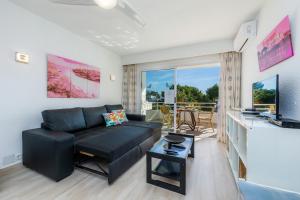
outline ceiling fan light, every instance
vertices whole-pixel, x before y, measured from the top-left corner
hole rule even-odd
[[[113,8],[117,5],[118,1],[119,0],[94,0],[96,4],[100,7],[104,9],[111,9]]]

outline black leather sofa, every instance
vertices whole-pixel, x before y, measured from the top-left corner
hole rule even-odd
[[[145,117],[141,115],[127,114],[129,121],[117,126],[110,127],[106,127],[102,114],[113,110],[122,109],[122,105],[106,105],[106,106],[87,108],[78,108],[54,110],[47,110],[42,112],[43,120],[42,127],[37,129],[23,131],[22,135],[23,149],[23,165],[36,171],[56,181],[62,180],[73,172],[75,166],[106,176],[110,185],[113,182],[143,156],[161,136],[161,129],[162,125],[159,123],[145,122]],[[82,161],[90,161],[97,162],[101,172],[85,167],[81,165]],[[106,163],[105,169],[98,164],[102,162]]]

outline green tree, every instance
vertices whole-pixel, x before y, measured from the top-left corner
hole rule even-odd
[[[276,91],[273,89],[267,90],[269,89],[255,89],[254,92],[254,103],[257,104],[274,104],[275,102]]]
[[[214,102],[218,99],[219,93],[219,88],[217,84],[206,90],[206,94],[202,92],[202,91],[195,87],[184,85],[186,86],[178,85],[177,86],[177,101],[180,102]],[[164,91],[160,92],[160,93],[155,91],[149,90],[147,90],[146,97],[148,102],[159,102],[163,101],[164,95]],[[169,89],[174,89],[174,85],[168,85]]]
[[[205,95],[202,91],[195,87],[189,86],[184,85],[186,86],[177,85],[177,101],[180,102],[209,102],[209,99],[206,94]]]
[[[216,83],[215,85],[211,87],[206,90],[207,97],[208,97],[210,101],[214,102],[218,99],[219,95],[219,87]]]

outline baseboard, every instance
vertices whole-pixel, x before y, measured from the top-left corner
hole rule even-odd
[[[247,181],[245,181],[251,184],[256,185],[258,186],[267,188],[276,190],[284,192],[292,193],[300,195],[300,193],[293,191],[277,187],[270,186],[256,183],[255,182]]]
[[[18,165],[22,163],[22,161],[20,160],[17,161],[8,165],[2,166],[0,166],[0,170],[2,170],[10,168]]]

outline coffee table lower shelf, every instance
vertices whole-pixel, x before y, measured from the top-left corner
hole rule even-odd
[[[147,183],[161,187],[165,189],[185,195],[186,193],[186,162],[183,158],[183,160],[172,161],[164,159],[165,160],[161,160],[157,167],[153,171],[152,168],[152,158],[159,158],[154,155],[149,155],[149,153],[147,153]],[[179,182],[179,186],[165,182],[160,180],[156,180],[152,178],[152,175],[156,175],[162,177],[177,181]]]
[[[163,177],[173,180],[178,181],[180,180],[180,164],[176,162],[169,161],[163,160],[161,160],[155,169],[155,170],[152,171],[152,174]]]

